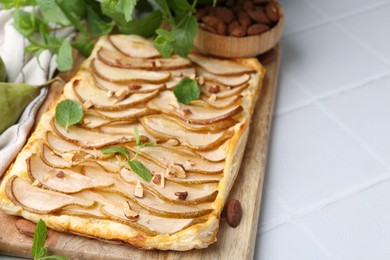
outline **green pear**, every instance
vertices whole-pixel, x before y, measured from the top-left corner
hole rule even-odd
[[[5,82],[7,77],[7,74],[5,65],[1,57],[0,58],[0,82]]]
[[[4,131],[9,127],[16,123],[27,105],[39,94],[39,87],[26,84],[22,83],[10,83],[0,82],[0,134]]]

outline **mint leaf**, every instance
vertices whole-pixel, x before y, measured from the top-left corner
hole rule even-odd
[[[166,58],[170,57],[174,49],[172,42],[165,40],[167,39],[160,35],[156,37],[156,38],[154,41],[154,46],[164,58]]]
[[[184,11],[189,11],[193,13],[197,11],[196,10],[192,5],[191,6],[187,0],[169,0],[167,2],[170,8],[176,11],[181,11],[186,12]]]
[[[149,169],[145,167],[142,163],[138,161],[134,161],[128,160],[128,163],[133,172],[134,172],[138,175],[143,179],[148,182],[150,182],[152,179],[152,175]]]
[[[36,1],[34,0],[1,0],[0,3],[4,4],[3,5],[4,10],[5,9],[18,8],[24,6],[31,6],[36,5]]]
[[[132,20],[132,14],[136,5],[137,1],[138,0],[121,0],[118,2],[121,2],[122,8],[124,12],[125,20],[128,22]],[[140,0],[142,1],[144,0]]]
[[[192,80],[186,77],[185,77],[176,85],[173,91],[178,101],[183,104],[188,104],[193,100],[198,99],[200,95],[200,91],[199,86],[196,80]]]
[[[84,114],[83,109],[81,104],[75,101],[71,100],[63,100],[56,106],[55,113],[55,119],[57,123],[59,125],[68,129],[69,126],[72,125],[79,123],[83,118]]]
[[[135,34],[140,35],[144,37],[150,37],[154,34],[156,29],[160,27],[162,20],[162,14],[160,10],[156,10],[144,18],[140,19],[134,19],[131,21],[123,25],[119,25],[118,27],[120,31],[121,32],[127,34]]]
[[[97,4],[87,4],[85,5],[86,11],[86,18],[92,34],[93,35],[109,34],[112,30],[113,28],[113,24],[112,22],[108,22],[101,16],[103,16],[100,10],[100,7],[98,3],[94,1]],[[97,5],[99,6],[94,6]]]
[[[136,144],[139,145],[140,143],[139,132],[137,127],[135,125],[134,129],[134,133],[136,141]]]
[[[80,51],[83,55],[88,56],[90,55],[94,46],[94,41],[93,43],[92,38],[87,35],[81,34],[80,34],[73,43],[73,47]]]
[[[72,48],[68,40],[66,39],[64,39],[59,49],[57,59],[57,67],[59,71],[66,71],[71,69],[73,65]]]
[[[129,21],[131,20],[131,16],[133,12],[135,4],[136,4],[136,0],[102,0],[101,5],[102,12],[120,25],[124,25]]]
[[[123,147],[108,147],[103,149],[100,151],[104,154],[114,154],[119,153],[123,155],[128,159],[129,157],[129,153],[127,149]]]
[[[36,1],[38,5],[39,6],[44,18],[49,22],[60,24],[65,26],[70,25],[70,21],[69,21],[64,13],[59,6],[56,1],[50,0],[36,0]]]
[[[192,48],[193,41],[196,35],[198,28],[198,24],[197,19],[193,16],[186,15],[183,19],[184,19],[179,27],[175,28],[174,33],[175,43],[173,44],[174,50],[177,54],[183,57],[186,57]]]
[[[32,251],[32,255],[35,259],[39,259],[45,255],[46,251],[45,246],[44,248],[46,238],[47,236],[47,229],[46,225],[44,221],[40,219],[37,224],[35,230],[33,240]]]
[[[157,29],[156,32],[159,36],[163,37],[166,41],[171,42],[175,41],[175,39],[172,31],[168,31],[164,29]]]
[[[29,45],[24,48],[25,53],[32,54],[33,54],[41,50],[41,47],[39,46],[33,45]]]
[[[31,36],[34,33],[39,32],[41,26],[46,26],[48,31],[48,26],[43,20],[38,17],[36,17],[34,13],[30,13],[25,11],[19,10],[17,10],[11,13],[14,20],[14,26],[16,30],[24,36],[27,37]]]

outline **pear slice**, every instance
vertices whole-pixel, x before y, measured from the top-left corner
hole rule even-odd
[[[47,165],[58,168],[62,169],[65,168],[69,168],[73,166],[77,165],[77,163],[72,161],[73,160],[66,160],[62,157],[49,148],[47,144],[43,144],[42,147],[41,160]],[[72,157],[74,155],[70,154],[71,158]]]
[[[126,68],[133,69],[149,69],[149,70],[153,69],[154,65],[152,60],[136,58],[133,58],[125,55],[120,52],[116,51],[114,51],[101,47],[97,52],[97,56],[99,60],[108,65],[112,67]]]
[[[185,128],[190,131],[197,132],[207,132],[205,133],[219,131],[227,129],[233,126],[237,123],[237,121],[231,118],[225,119],[227,120],[220,121],[216,123],[206,124],[201,125],[199,124],[192,124],[187,122],[180,118],[162,114],[159,116],[168,118],[173,121],[174,121],[178,124],[179,124]],[[203,104],[201,104],[207,107],[209,107],[207,105]]]
[[[61,210],[57,212],[59,216],[60,215],[76,216],[86,218],[106,219],[105,215],[101,213],[100,209],[100,205],[95,206],[97,207],[89,208],[83,208],[76,205],[69,205],[71,206],[66,206],[61,209]]]
[[[137,58],[150,58],[161,57],[160,53],[156,50],[151,40],[135,35],[112,35],[108,37],[111,43],[117,50],[130,57]]]
[[[225,160],[226,158],[226,151],[229,140],[227,140],[221,145],[215,149],[207,151],[196,151],[196,153],[204,159],[211,162],[220,162]]]
[[[221,84],[225,86],[234,87],[232,88],[237,87],[243,84],[248,82],[251,78],[250,74],[244,74],[236,76],[226,76],[216,75],[208,72],[200,67],[197,67],[196,69],[198,77],[203,77],[206,82],[210,82],[218,84]]]
[[[175,70],[170,70],[171,76],[174,77],[184,78],[183,77],[195,78],[196,74],[196,72],[195,68],[191,67],[187,67],[189,68],[183,68]]]
[[[38,155],[32,155],[26,162],[29,176],[34,180],[38,180],[42,185],[52,190],[69,194],[78,192],[82,190],[101,187],[108,187],[113,185],[114,182],[103,179],[93,179],[78,172],[72,170],[64,169],[58,169],[50,167],[41,160]]]
[[[7,195],[13,203],[22,206],[26,210],[38,214],[48,214],[57,211],[62,208],[66,206],[73,205],[77,205],[81,207],[87,208],[95,206],[95,202],[82,199],[56,192],[39,188],[16,176],[12,176],[7,182],[6,189],[6,193]]]
[[[255,73],[256,70],[236,61],[232,60],[224,59],[220,59],[202,55],[197,53],[192,53],[188,55],[188,56],[191,61],[202,67],[209,72],[214,74],[221,75],[241,75],[245,73]]]
[[[93,73],[91,73],[94,84],[99,88],[108,92],[109,91],[116,92],[125,89],[128,94],[143,93],[148,93],[152,92],[156,90],[161,90],[165,89],[165,85],[163,84],[150,84],[144,83],[126,84],[122,84],[109,81],[103,79]]]
[[[222,131],[217,133],[204,133],[190,132],[182,126],[174,121],[166,117],[162,117],[157,115],[150,115],[152,116],[147,116],[140,119],[143,126],[148,132],[157,138],[162,140],[166,140],[174,138],[178,140],[181,144],[190,148],[198,150],[206,150],[211,149],[224,141],[231,136],[231,133]]]
[[[96,110],[111,111],[121,110],[141,104],[145,103],[158,95],[159,91],[157,90],[150,93],[137,93],[126,97],[122,100],[120,100],[115,97],[108,97],[106,92],[90,84],[85,80],[75,80],[73,85],[73,89],[75,94],[79,100],[83,103],[88,101],[92,102],[93,106]]]
[[[126,135],[131,132],[134,136],[134,128],[136,127],[138,130],[140,137],[143,136],[144,140],[148,140],[150,142],[158,142],[160,141],[144,129],[143,125],[137,122],[138,123],[122,123],[118,122],[117,124],[111,124],[100,127],[100,131],[103,133],[121,135]]]
[[[55,135],[54,133],[50,132],[46,132],[45,140],[48,145],[54,151],[58,154],[68,153],[73,155],[73,159],[77,161],[82,160],[83,160],[87,157],[92,158],[104,158],[108,155],[104,155],[100,150],[92,149],[88,149],[82,148],[78,146],[71,142],[69,142]]]
[[[121,135],[107,134],[94,131],[88,130],[75,126],[69,126],[68,131],[62,127],[57,125],[52,119],[51,124],[55,133],[62,138],[84,148],[91,149],[98,149],[102,148],[106,146],[110,146],[118,144],[135,143],[135,135],[128,133],[125,135]],[[140,141],[147,141],[147,138],[144,136],[140,136]]]
[[[134,107],[123,110],[115,111],[101,111],[95,110],[96,114],[106,119],[108,119],[112,121],[132,121],[140,117],[148,115],[152,113],[148,108],[144,107]]]
[[[100,117],[95,114],[89,113],[88,112],[84,114],[84,117],[82,122],[81,125],[82,128],[90,129],[94,129],[111,123],[116,123],[111,121],[111,120]]]
[[[245,83],[237,87],[233,88],[226,87],[218,85],[220,87],[220,91],[217,93],[210,93],[210,87],[214,87],[215,85],[216,84],[205,82],[207,83],[201,86],[201,90],[202,94],[209,98],[211,101],[214,97],[215,99],[216,100],[225,99],[233,97],[239,97],[241,94],[249,85],[248,83]]]
[[[169,58],[157,59],[154,61],[155,69],[160,70],[175,70],[184,68],[192,66],[191,65],[191,61],[188,59],[183,58],[177,55],[173,55]]]
[[[140,70],[121,68],[111,67],[100,61],[94,58],[91,62],[90,67],[94,73],[105,80],[120,83],[163,83],[169,80],[171,76],[170,72],[162,71],[156,71]]]
[[[205,96],[207,95],[202,95],[201,99],[194,100],[190,102],[190,105],[200,106],[207,107],[215,109],[224,109],[237,105],[241,104],[242,98],[244,97],[235,95],[222,99],[215,99]]]
[[[186,149],[180,149],[176,147],[175,148],[159,146],[153,147],[143,147],[139,155],[144,157],[149,160],[165,168],[169,167],[169,165],[178,164],[182,165],[186,172],[198,173],[203,174],[218,174],[223,172],[225,166],[225,162],[219,163],[215,163],[203,160],[202,158],[193,152]],[[130,147],[130,149],[134,152],[138,151],[136,148]]]
[[[153,110],[178,117],[189,123],[195,124],[199,124],[203,125],[217,123],[229,119],[243,111],[242,106],[238,105],[223,109],[218,110],[206,107],[200,106],[191,106],[178,103],[176,98],[171,91],[164,91],[159,93],[158,97],[152,100],[147,103],[147,107]],[[184,115],[183,111],[187,109],[192,113],[188,115]]]

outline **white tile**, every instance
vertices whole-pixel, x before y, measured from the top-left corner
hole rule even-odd
[[[326,0],[328,1],[320,0],[308,0],[308,2],[312,2],[314,4],[325,13],[331,17],[344,15],[349,14],[352,12],[366,10],[364,9],[389,1],[383,0],[369,0],[371,1],[363,0]]]
[[[323,22],[326,18],[317,11],[303,0],[282,0],[278,2],[280,2],[284,11],[285,15],[284,34],[290,34],[302,29]]]
[[[339,90],[344,87],[359,84],[368,79],[382,74],[390,69],[390,67],[359,44],[334,25],[330,24],[325,25],[308,30],[283,38],[282,41],[284,49],[283,55],[284,63],[283,68],[286,73],[293,78],[310,92],[316,95]]]
[[[390,4],[377,8],[370,11],[338,21],[351,32],[357,36],[361,40],[369,45],[389,60],[390,60],[390,56],[389,39],[388,33],[385,33],[388,28],[390,24]]]
[[[327,259],[325,254],[321,250],[301,229],[293,224],[286,224],[270,231],[258,234],[256,244],[254,259],[259,260],[265,259],[268,260],[284,260],[289,259],[310,260],[317,259],[315,260]]]
[[[388,181],[374,186],[369,189],[348,198],[332,205],[314,214],[308,216],[301,220],[299,224],[305,225],[321,244],[339,259],[348,260],[360,260],[370,259],[381,260],[390,259],[390,249],[389,245],[390,237],[390,198],[389,194],[390,186],[390,181]]]
[[[368,85],[334,96],[322,101],[326,108],[330,110],[347,127],[366,143],[383,159],[390,165],[390,90],[390,77],[388,77],[375,81]]]
[[[284,113],[301,106],[307,105],[312,102],[312,99],[301,90],[287,75],[283,70],[284,66],[284,60],[282,60],[282,63],[279,78],[278,85],[278,89],[276,98],[275,109],[274,113],[277,115]]]
[[[267,190],[267,181],[265,181],[263,190],[260,214],[258,230],[260,230],[269,226],[275,225],[278,223],[280,223],[289,216],[289,210],[284,204],[281,200],[272,194]],[[264,178],[267,179],[267,176]]]
[[[341,194],[379,176],[386,175],[386,169],[374,159],[356,142],[347,134],[332,120],[316,106],[313,105],[297,110],[274,119],[270,147],[266,188],[279,197],[295,212],[307,211],[312,207],[337,197]]]

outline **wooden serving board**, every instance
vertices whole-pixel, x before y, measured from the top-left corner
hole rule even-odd
[[[241,203],[243,213],[240,225],[236,228],[232,228],[227,225],[226,221],[222,220],[218,235],[218,241],[206,249],[194,250],[184,252],[166,251],[146,251],[119,244],[114,244],[49,230],[48,238],[46,242],[50,254],[58,254],[67,256],[71,259],[111,259],[115,260],[124,259],[200,259],[252,259],[255,246],[263,183],[268,147],[268,143],[278,76],[281,52],[280,48],[276,46],[274,59],[266,65],[267,72],[263,89],[256,106],[252,121],[250,133],[240,171],[229,197],[238,199]],[[32,239],[21,233],[15,226],[15,222],[18,218],[14,216],[10,216],[0,211],[0,254],[4,254],[25,257],[30,257]],[[42,110],[45,110],[50,102],[61,93],[61,86],[54,86]]]

